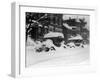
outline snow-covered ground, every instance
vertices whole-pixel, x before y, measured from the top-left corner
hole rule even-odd
[[[40,66],[38,67],[43,66],[53,66],[51,65],[55,66],[60,65],[58,66],[63,65],[68,65],[75,64],[88,63],[89,59],[89,44],[87,47],[83,48],[79,47],[73,48],[67,48],[65,49],[61,47],[59,48],[56,47],[56,51],[52,51],[46,52],[42,51],[44,52],[37,53],[34,51],[33,46],[27,46],[26,49],[26,66],[28,67],[32,66],[30,67],[34,66],[38,66],[36,67]]]

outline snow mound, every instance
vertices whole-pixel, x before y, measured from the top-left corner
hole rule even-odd
[[[54,46],[53,41],[49,39],[48,39],[41,44],[46,45],[46,47],[47,47],[51,48],[49,47]]]
[[[82,40],[83,38],[79,35],[78,35],[74,37],[72,35],[71,38],[67,39],[70,40],[79,40],[77,39]]]
[[[63,22],[63,26],[67,28],[68,29],[72,30],[74,27],[76,29],[78,27],[74,26],[69,26],[68,24],[64,23]]]
[[[64,38],[64,35],[62,33],[56,32],[49,32],[49,33],[44,35],[44,38],[55,37],[59,37],[59,36],[63,38]]]

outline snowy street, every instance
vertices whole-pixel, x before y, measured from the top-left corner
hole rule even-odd
[[[27,68],[29,66],[50,66],[54,65],[52,66],[60,65],[58,66],[63,65],[68,65],[75,64],[79,64],[83,62],[88,63],[89,59],[89,46],[84,48],[70,48],[66,49],[62,48],[58,48],[56,52],[55,51],[47,52],[45,52],[37,53],[33,52],[33,50],[31,46],[26,48],[27,49],[26,52],[26,62],[27,60],[26,64]]]

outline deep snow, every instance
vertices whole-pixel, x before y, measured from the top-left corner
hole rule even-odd
[[[89,45],[84,48],[79,47],[73,48],[67,48],[65,49],[61,47],[59,48],[56,47],[56,51],[44,52],[36,53],[33,48],[33,46],[27,46],[26,49],[26,66],[29,67],[33,65],[34,66],[48,66],[55,65],[53,66],[60,65],[58,66],[63,65],[68,65],[75,64],[79,64],[83,62],[87,63],[89,60]]]

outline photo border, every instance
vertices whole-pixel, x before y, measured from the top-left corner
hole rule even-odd
[[[12,34],[11,32],[12,36],[12,45],[11,60],[11,75],[14,77],[29,76],[34,74],[32,73],[37,73],[38,76],[39,75],[43,73],[41,72],[46,71],[48,71],[46,72],[51,73],[55,72],[55,70],[53,71],[49,71],[52,69],[57,69],[59,73],[62,72],[67,73],[65,74],[72,72],[70,73],[79,72],[84,72],[84,69],[86,73],[87,72],[91,71],[89,72],[93,71],[94,73],[95,69],[95,65],[96,67],[95,62],[95,57],[93,57],[92,57],[92,61],[93,63],[89,66],[84,66],[84,68],[80,66],[72,66],[71,70],[70,67],[67,67],[66,69],[66,67],[46,68],[47,69],[43,68],[34,70],[33,68],[33,71],[30,67],[30,69],[25,69],[25,65],[22,64],[21,54],[22,56],[21,49],[21,45],[20,47],[21,41],[20,42],[21,33],[20,18],[21,14],[20,16],[21,9],[19,9],[23,6],[34,7],[44,8],[48,8],[63,9],[67,9],[71,10],[70,9],[86,11],[86,10],[89,11],[93,11],[93,17],[94,17],[92,22],[94,23],[92,26],[95,24],[95,15],[96,9],[94,8],[89,9],[83,8],[74,8],[68,7],[70,8],[55,7],[39,6],[32,6],[32,4],[14,3],[16,2],[12,3],[12,16],[13,14],[12,19]],[[62,70],[61,69],[63,68],[68,70],[69,68],[71,71],[64,72],[66,71]],[[92,33],[94,33],[94,35],[93,35],[89,35],[92,36],[92,40],[93,38],[94,40],[95,32]],[[92,46],[91,44],[90,48],[93,48],[94,42],[92,42]],[[95,28],[91,27],[93,28],[89,27],[92,28],[90,29],[90,31],[91,33],[91,30],[92,29],[93,32],[93,30]],[[77,69],[80,68],[80,69],[76,71],[75,69],[77,68]],[[89,70],[87,71],[87,68],[91,70]],[[95,56],[95,54],[92,54],[92,56],[94,55]],[[40,71],[36,71],[36,70],[40,70]],[[38,72],[41,73],[39,74],[38,73]],[[91,42],[91,40],[89,41]]]

